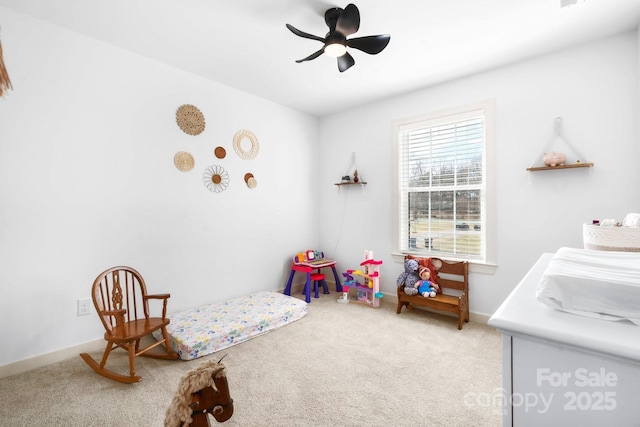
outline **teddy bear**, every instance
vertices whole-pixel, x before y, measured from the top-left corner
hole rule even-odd
[[[420,280],[416,284],[417,289],[419,294],[426,298],[431,297],[435,297],[439,290],[439,286],[435,282],[430,280],[431,278],[431,272],[429,268],[425,266],[421,266],[419,269],[419,274]]]
[[[397,286],[404,286],[404,292],[408,295],[415,295],[419,292],[415,284],[421,279],[418,275],[418,271],[419,265],[417,260],[413,259],[407,259],[404,264],[404,272],[400,274],[397,280]]]

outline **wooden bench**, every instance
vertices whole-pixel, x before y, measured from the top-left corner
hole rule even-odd
[[[414,306],[427,307],[435,310],[451,312],[457,315],[458,319],[458,329],[461,330],[464,322],[469,322],[468,287],[468,261],[452,262],[433,257],[431,261],[435,265],[437,273],[437,278],[436,283],[441,287],[443,292],[435,297],[426,298],[420,295],[407,295],[404,291],[404,285],[398,286],[397,291],[398,301],[397,310],[397,314],[400,314],[403,306],[410,310]],[[420,258],[407,256],[406,259],[413,258],[417,260],[420,264],[426,262],[426,258]]]

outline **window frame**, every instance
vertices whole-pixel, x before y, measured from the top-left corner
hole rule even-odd
[[[398,261],[404,258],[404,255],[411,254],[418,256],[426,256],[423,251],[418,252],[411,249],[401,249],[401,244],[406,238],[401,232],[403,228],[401,222],[401,201],[402,193],[399,162],[403,155],[400,151],[400,132],[402,128],[410,127],[422,122],[428,122],[432,123],[450,121],[452,117],[463,117],[474,111],[482,111],[484,116],[485,143],[484,152],[485,181],[484,185],[485,191],[483,219],[483,225],[485,237],[485,249],[484,258],[480,260],[460,255],[430,251],[428,255],[454,260],[467,260],[477,271],[493,273],[496,265],[496,222],[494,150],[495,146],[495,100],[486,100],[462,106],[435,111],[408,118],[398,119],[393,122],[393,177],[394,181],[393,192],[393,220],[394,258]]]

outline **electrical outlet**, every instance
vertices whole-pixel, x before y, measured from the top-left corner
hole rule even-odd
[[[82,316],[90,314],[90,298],[84,298],[82,299],[78,299],[77,304],[77,316]]]

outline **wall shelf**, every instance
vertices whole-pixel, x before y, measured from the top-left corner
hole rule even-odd
[[[562,165],[558,166],[554,166],[532,167],[526,169],[529,171],[537,171],[554,170],[561,169],[580,168],[593,167],[595,163],[577,163],[576,164]]]
[[[351,185],[365,185],[368,183],[366,182],[356,182],[358,183],[350,182],[346,182],[344,183],[335,183],[334,185],[338,186]]]
[[[577,152],[563,135],[562,124],[562,118],[558,116],[555,120],[555,134],[554,138],[547,148],[544,153],[548,152],[553,155],[554,150],[557,154],[562,155],[566,158],[570,158],[579,159],[573,164],[567,164],[552,166],[542,165],[538,166],[534,166],[535,162],[529,168],[525,169],[530,172],[535,171],[541,171],[578,168],[589,168],[594,166],[594,163],[580,161],[585,158]],[[556,146],[556,150],[552,146],[554,142]],[[544,161],[542,154],[539,158]],[[561,160],[559,159],[552,158],[552,160]],[[557,148],[561,146],[561,150]],[[568,152],[564,150],[570,150]]]

